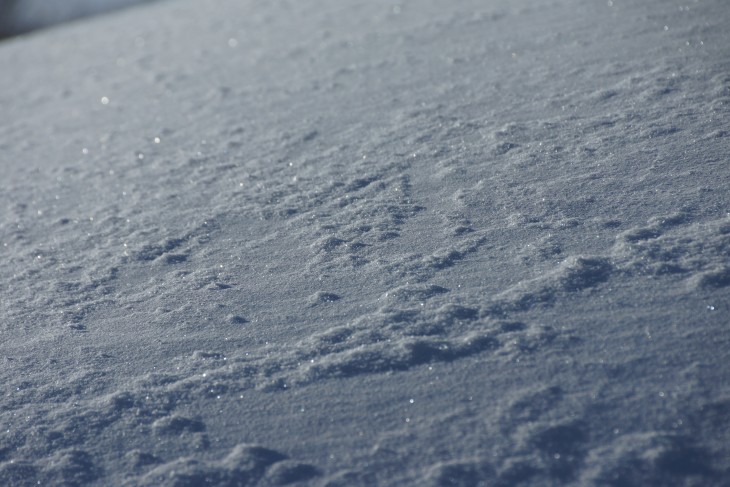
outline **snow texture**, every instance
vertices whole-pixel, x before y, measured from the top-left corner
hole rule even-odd
[[[730,10],[725,0],[643,1],[518,0],[513,2],[412,0],[218,1],[183,0],[149,4],[0,43],[0,253],[0,485],[247,486],[261,485],[366,486],[730,485],[730,439]]]

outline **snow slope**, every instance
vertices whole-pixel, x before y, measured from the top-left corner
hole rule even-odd
[[[91,15],[99,14],[152,0],[67,0],[59,1],[37,0],[0,0],[0,37],[15,35],[35,29],[46,27]]]
[[[0,484],[5,485],[464,485],[730,485],[730,210],[728,206],[730,175],[730,10],[724,0],[623,2],[539,1],[286,1],[179,1],[153,4],[0,44],[0,165],[0,311]]]

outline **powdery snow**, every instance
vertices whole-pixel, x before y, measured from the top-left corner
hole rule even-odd
[[[730,12],[724,0],[583,2],[576,0],[461,1],[181,1],[156,3],[0,43],[0,168],[0,362],[0,485],[310,485],[314,486],[725,485],[730,475],[730,164]]]

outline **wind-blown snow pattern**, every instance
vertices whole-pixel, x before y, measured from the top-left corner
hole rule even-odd
[[[582,2],[577,0],[459,1],[179,1],[154,3],[0,43],[0,164],[0,363],[0,485],[310,486],[564,486],[726,485],[730,476],[730,34],[730,10],[723,0]]]

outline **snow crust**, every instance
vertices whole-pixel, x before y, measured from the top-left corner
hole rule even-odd
[[[315,486],[726,485],[730,475],[730,160],[730,10],[724,0],[583,2],[578,0],[458,1],[181,1],[156,3],[0,43],[0,285],[0,485],[311,485]]]

